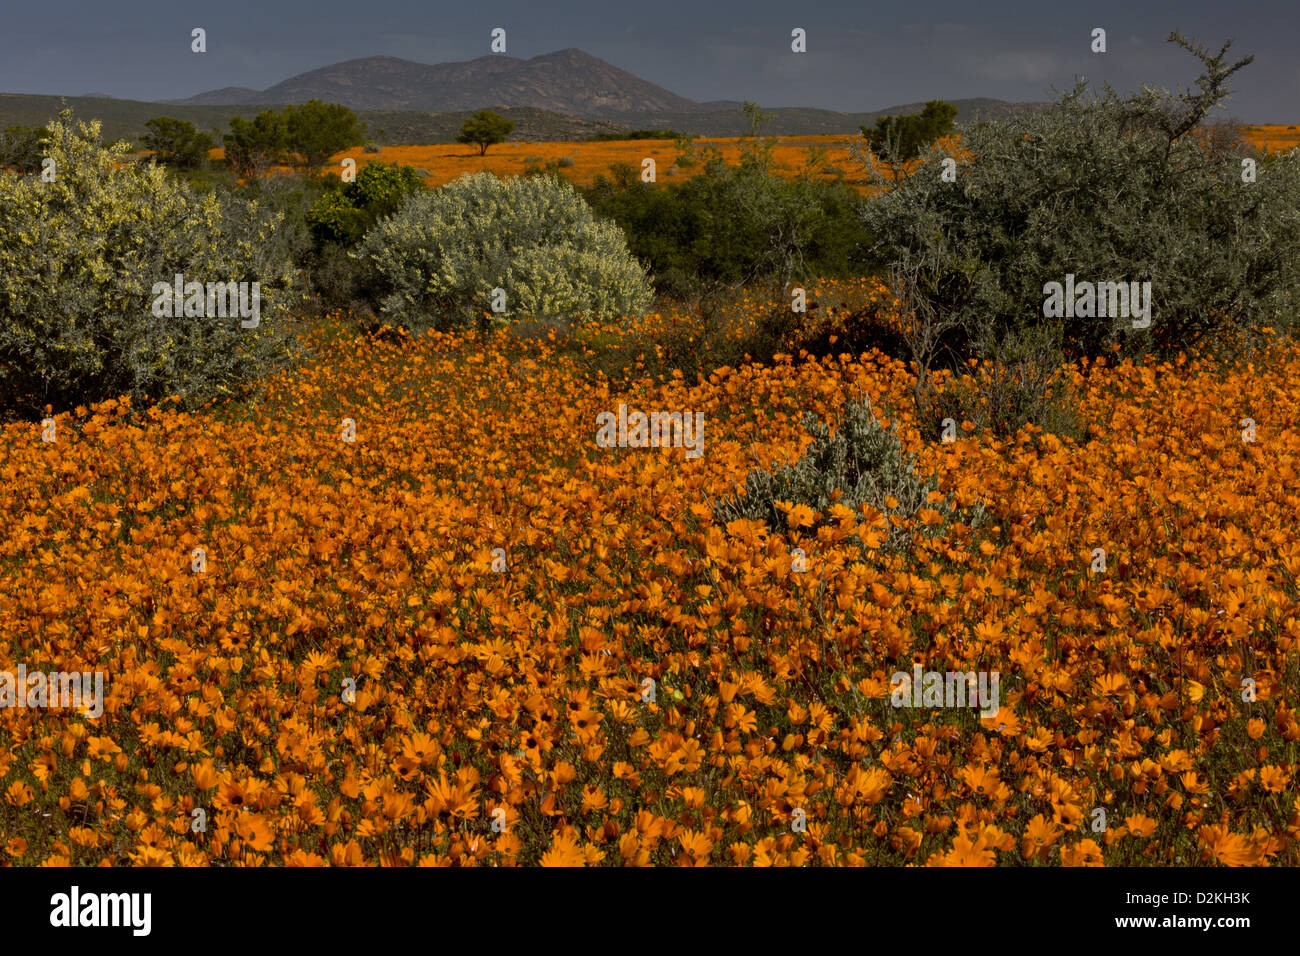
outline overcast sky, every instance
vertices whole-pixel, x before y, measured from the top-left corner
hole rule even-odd
[[[860,112],[934,98],[993,97],[1006,100],[1040,100],[1070,86],[1077,75],[1127,91],[1147,83],[1172,89],[1193,84],[1199,70],[1194,58],[1164,41],[1173,28],[1217,50],[1224,39],[1234,39],[1231,54],[1253,53],[1256,61],[1236,76],[1227,112],[1243,122],[1300,122],[1300,0],[1092,0],[1084,4],[1051,0],[927,0],[920,2],[717,0],[594,0],[445,3],[434,0],[88,0],[5,0],[0,10],[0,93],[101,94],[144,100],[174,99],[225,86],[268,87],[295,74],[347,59],[383,54],[429,63],[471,59],[489,53],[490,30],[506,28],[509,55],[528,57],[574,46],[690,99],[754,100],[764,106],[809,106]],[[790,33],[797,26],[807,31],[807,54],[790,52]],[[191,53],[190,30],[207,30],[207,53]],[[1091,30],[1107,30],[1107,53],[1091,53]]]

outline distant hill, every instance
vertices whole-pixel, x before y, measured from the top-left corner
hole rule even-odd
[[[508,107],[528,106],[590,118],[599,113],[635,111],[650,112],[693,110],[697,104],[575,48],[526,59],[502,55],[487,55],[468,61],[429,65],[387,56],[376,56],[342,62],[294,76],[263,91],[229,88],[171,102],[186,105],[269,103],[280,104],[302,103],[314,98],[346,105],[354,109],[458,111],[497,105]]]
[[[494,54],[467,61],[429,65],[383,55],[351,60],[300,74],[262,91],[231,86],[173,102],[179,105],[230,105],[302,103],[315,98],[361,110],[454,112],[488,107],[503,108],[532,107],[585,119],[611,122],[627,128],[668,128],[708,136],[736,136],[748,132],[740,100],[691,101],[575,48],[526,59]],[[859,113],[843,113],[813,108],[778,108],[766,132],[777,135],[847,134],[887,113],[920,112],[923,102]],[[1002,115],[1011,110],[1039,106],[982,98],[951,100],[959,108],[958,121]]]

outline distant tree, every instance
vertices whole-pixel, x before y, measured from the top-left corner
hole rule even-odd
[[[198,168],[205,162],[208,150],[215,145],[210,135],[198,131],[192,123],[165,116],[151,119],[145,124],[148,131],[142,139],[144,147],[154,152],[156,160],[162,164],[186,170]]]
[[[940,100],[927,101],[922,113],[898,116],[886,116],[878,118],[874,128],[861,127],[871,149],[876,154],[888,157],[892,161],[905,161],[918,157],[922,150],[941,137],[951,133],[958,111],[955,106]]]
[[[339,104],[326,104],[316,98],[305,104],[284,109],[285,143],[287,150],[297,158],[297,164],[304,169],[317,169],[332,155],[349,147],[362,144],[365,139],[365,131],[357,116],[348,108]]]
[[[264,176],[269,167],[282,157],[286,147],[286,132],[284,118],[270,109],[259,114],[250,122],[236,115],[230,119],[230,132],[223,137],[226,159],[237,175],[247,178]]]
[[[504,141],[514,128],[515,123],[490,110],[483,109],[476,112],[463,126],[455,138],[457,142],[478,145],[480,149],[480,155],[485,155],[488,146]]]
[[[39,173],[44,153],[42,142],[48,135],[46,127],[32,128],[17,125],[6,128],[0,139],[0,166],[12,166],[22,173]]]

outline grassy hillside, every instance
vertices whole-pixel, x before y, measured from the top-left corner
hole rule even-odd
[[[166,115],[189,121],[203,131],[225,133],[231,115],[249,117],[262,110],[281,108],[272,104],[239,106],[181,105],[109,98],[16,94],[0,94],[0,129],[13,125],[42,125],[67,103],[79,117],[101,119],[106,139],[137,141],[150,118]],[[674,112],[613,112],[596,119],[586,119],[532,107],[498,108],[498,112],[516,123],[511,141],[582,140],[601,132],[669,128],[699,136],[726,137],[742,136],[749,130],[741,109],[719,103],[717,110]],[[362,110],[357,113],[377,141],[395,145],[451,143],[464,121],[472,114],[468,111]],[[801,136],[856,133],[860,125],[872,125],[880,115],[920,111],[922,104],[908,104],[874,112],[846,113],[810,108],[777,108],[765,130],[770,135]],[[951,100],[959,108],[958,121],[1001,115],[1013,109],[1033,108],[1038,104],[1009,104],[996,99]]]
[[[220,134],[227,130],[230,117],[236,115],[248,118],[263,110],[282,108],[272,105],[230,106],[191,106],[105,98],[10,94],[0,94],[0,130],[13,125],[40,126],[56,115],[64,105],[72,107],[79,118],[102,120],[104,139],[137,142],[150,118],[168,116],[190,121],[199,129]],[[471,113],[466,111],[442,112],[379,110],[357,112],[375,140],[394,144],[454,142],[454,135]],[[633,128],[605,120],[585,120],[535,108],[499,109],[500,113],[516,124],[511,140],[580,140],[601,132],[610,132]]]

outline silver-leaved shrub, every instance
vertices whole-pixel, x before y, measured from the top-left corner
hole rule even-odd
[[[359,245],[355,255],[367,264],[382,295],[381,311],[386,320],[414,332],[470,325],[503,325],[543,315],[599,320],[644,314],[654,295],[644,268],[629,254],[622,231],[614,224],[596,219],[589,206],[571,185],[555,177],[499,178],[489,173],[468,174],[437,189],[411,196],[395,215],[380,220]]]
[[[894,264],[897,296],[931,318],[933,346],[958,358],[989,356],[980,343],[1001,347],[1027,330],[1050,326],[1069,356],[1172,354],[1200,345],[1217,346],[1252,328],[1293,328],[1300,295],[1300,151],[1264,156],[1246,143],[1217,143],[1205,118],[1229,93],[1225,82],[1252,58],[1228,63],[1226,42],[1216,56],[1174,32],[1169,39],[1198,57],[1205,68],[1195,90],[1174,95],[1151,87],[1123,98],[1109,87],[1092,91],[1082,80],[1045,109],[961,126],[960,153],[936,147],[896,181],[873,163],[873,181],[883,192],[863,207],[864,221],[882,241],[878,251]],[[1137,325],[1128,315],[1046,317],[1046,283],[1066,283],[1068,275],[1090,283],[1150,283],[1151,316]]]
[[[201,196],[160,166],[131,162],[128,144],[103,145],[98,122],[77,122],[66,109],[50,126],[42,151],[52,163],[48,176],[0,174],[0,407],[9,416],[32,416],[49,404],[59,409],[125,395],[151,400],[176,395],[188,407],[231,390],[271,367],[284,353],[273,330],[287,305],[291,274],[288,262],[272,261],[267,249],[281,218],[269,216],[256,204],[213,193]],[[159,317],[154,314],[155,283],[173,284],[175,275],[201,283],[259,282],[260,314],[257,327],[246,328],[239,317]]]
[[[876,417],[868,400],[849,400],[834,431],[811,413],[805,414],[800,424],[813,439],[801,457],[791,464],[750,471],[738,493],[714,503],[714,520],[723,525],[739,519],[763,522],[774,532],[785,531],[786,519],[781,504],[805,505],[816,513],[814,527],[833,521],[827,513],[832,505],[841,505],[861,515],[864,504],[888,519],[883,548],[893,551],[908,550],[918,531],[933,535],[958,514],[952,499],[939,493],[937,479],[918,475],[915,455],[906,455],[895,425],[888,429]],[[925,527],[916,521],[920,510],[933,509],[943,521]],[[982,508],[967,518],[972,526],[982,520]]]

